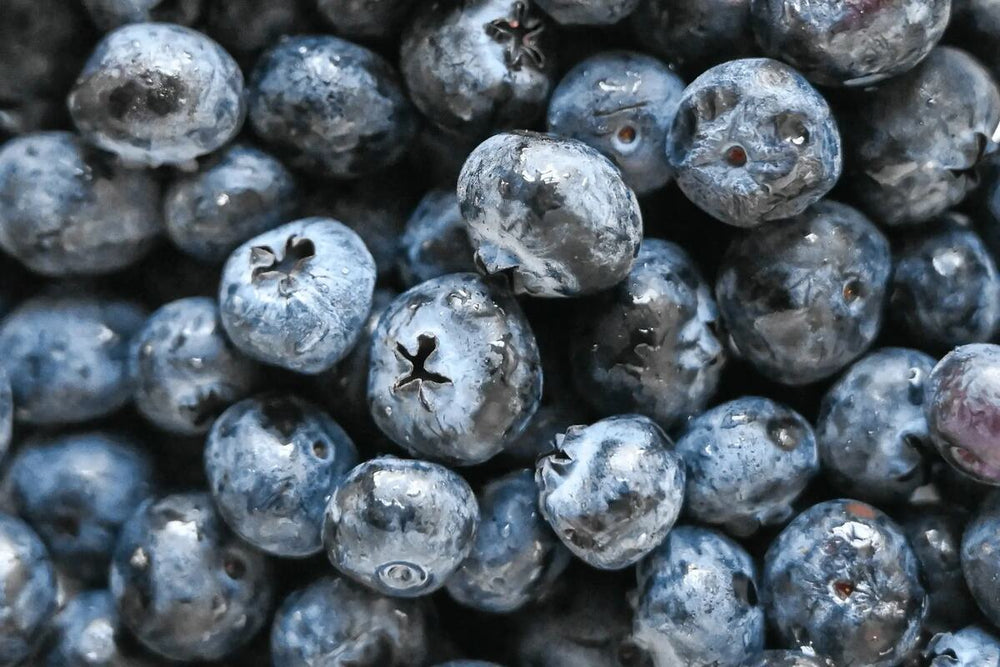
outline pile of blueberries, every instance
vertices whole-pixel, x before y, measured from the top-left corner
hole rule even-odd
[[[0,0],[0,667],[147,667],[173,664],[308,667],[1000,667],[1000,378],[1000,3],[996,0]]]

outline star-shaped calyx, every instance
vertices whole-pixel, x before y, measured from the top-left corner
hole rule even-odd
[[[539,43],[545,28],[544,23],[540,17],[529,12],[527,2],[514,2],[512,17],[497,19],[486,24],[485,29],[490,37],[504,46],[507,65],[513,69],[519,69],[526,63],[540,70],[546,62]]]

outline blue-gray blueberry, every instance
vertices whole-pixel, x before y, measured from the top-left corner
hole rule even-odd
[[[25,664],[37,647],[43,632],[57,608],[57,585],[55,571],[43,544],[37,535],[20,519],[0,513],[0,587],[4,591],[0,603],[0,664],[9,667]]]
[[[928,667],[1000,667],[1000,639],[990,632],[976,625],[970,625],[957,630],[936,635],[931,640],[924,652],[924,658]]]
[[[153,667],[154,663],[133,647],[122,624],[113,596],[106,590],[88,590],[76,594],[63,606],[51,621],[40,650],[36,657],[38,667]]]
[[[404,284],[410,287],[446,274],[475,271],[474,254],[454,190],[435,189],[428,192],[421,200],[410,216],[399,240],[400,250],[398,262],[400,276]]]

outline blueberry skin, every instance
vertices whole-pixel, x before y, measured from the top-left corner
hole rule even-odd
[[[686,475],[685,510],[694,520],[723,527],[736,536],[748,536],[763,526],[782,523],[792,516],[794,502],[819,470],[819,458],[815,436],[809,423],[793,410],[766,398],[746,397],[724,403],[707,411],[690,421],[677,441],[675,450],[685,463]]]
[[[958,471],[981,483],[1000,486],[1000,346],[989,344],[971,344],[957,348],[940,360],[934,368],[926,385],[924,408],[931,439],[939,454]]]
[[[39,667],[151,667],[154,663],[129,648],[124,633],[114,599],[107,590],[92,590],[79,593],[69,600],[53,619],[42,650],[37,657]]]
[[[773,223],[733,241],[719,266],[715,297],[735,353],[751,363],[761,374],[783,384],[802,385],[831,376],[863,353],[879,333],[891,264],[888,241],[876,227],[858,211],[839,203],[824,200],[793,219]]]
[[[271,630],[271,658],[274,667],[305,667],[309,666],[338,667],[417,667],[425,662],[428,651],[428,621],[426,609],[419,601],[384,597],[341,577],[326,576],[289,595],[278,609]]]
[[[324,511],[335,486],[357,462],[357,452],[352,441],[339,425],[315,405],[292,396],[270,395],[244,400],[228,408],[214,423],[207,439],[204,457],[208,486],[220,514],[234,532],[253,546],[271,555],[298,558],[318,553],[322,548],[321,535]]]
[[[90,275],[113,272],[132,264],[149,251],[163,226],[159,205],[159,186],[150,172],[122,168],[106,155],[87,146],[71,132],[40,132],[10,140],[0,148],[0,246],[32,270],[47,276]]]
[[[1000,667],[1000,639],[978,626],[970,625],[959,630],[940,634],[933,637],[924,654],[928,667]]]
[[[717,337],[718,312],[710,290],[694,262],[680,246],[657,239],[646,239],[627,278],[615,288],[579,309],[570,343],[573,376],[581,396],[600,414],[636,412],[650,416],[666,429],[702,410],[716,392],[727,357],[722,341]]]
[[[326,509],[323,531],[323,541],[331,562],[342,573],[382,594],[400,597],[419,597],[440,589],[471,551],[479,520],[479,510],[475,496],[466,481],[447,468],[433,463],[385,456],[369,460],[354,468],[336,488]]]
[[[797,651],[769,650],[759,654],[747,662],[743,663],[743,667],[831,667],[831,663],[824,658]]]
[[[545,297],[567,297],[594,293],[611,287],[626,277],[638,253],[642,234],[642,217],[635,195],[612,162],[590,147],[576,140],[522,131],[495,135],[478,146],[468,157],[458,178],[458,198],[480,270],[488,274],[505,273],[516,293]]]
[[[359,237],[342,223],[328,218],[313,217],[290,222],[250,239],[235,250],[224,266],[219,293],[221,319],[229,338],[244,353],[257,360],[301,373],[314,374],[327,370],[348,353],[358,338],[370,310],[376,275],[374,260]]]
[[[401,88],[396,73],[388,62],[372,51],[333,36],[297,36],[282,40],[259,59],[250,78],[249,91],[249,121],[256,135],[295,168],[317,176],[352,178],[369,174],[396,162],[403,156],[417,131],[417,117]]]
[[[906,501],[913,492],[927,481],[928,469],[923,450],[930,437],[923,411],[925,386],[935,363],[933,358],[916,350],[901,348],[884,348],[871,353],[854,363],[823,397],[816,427],[817,440],[826,478],[837,490],[855,498],[878,504],[892,504]]]
[[[130,375],[135,389],[133,396],[136,406],[145,417],[165,431],[182,435],[199,435],[207,432],[216,416],[227,406],[249,395],[259,382],[261,374],[258,366],[234,349],[224,333],[215,301],[207,297],[189,297],[166,304],[153,313],[132,340],[129,357]]]
[[[428,192],[421,200],[408,220],[400,241],[399,272],[404,284],[409,287],[450,273],[471,272],[476,270],[473,258],[474,254],[459,206],[457,196],[453,190],[436,189]]]
[[[203,0],[82,0],[95,25],[102,30],[110,30],[126,24],[153,21],[191,26],[198,20],[202,12]]]
[[[543,385],[538,348],[530,327],[514,298],[504,289],[489,284],[473,273],[449,274],[423,283],[398,296],[383,314],[372,338],[368,384],[368,403],[373,420],[390,439],[416,455],[442,460],[455,465],[473,465],[490,459],[523,430],[537,408]]]
[[[636,8],[640,0],[536,0],[537,5],[558,23],[564,25],[610,25],[618,22],[630,15]]]
[[[754,227],[764,222],[797,216],[831,190],[842,172],[841,140],[837,124],[826,101],[797,71],[775,60],[758,58],[730,61],[706,71],[685,89],[667,140],[667,154],[676,173],[676,181],[686,196],[698,207],[724,223],[740,227]]]
[[[331,25],[336,33],[346,37],[364,40],[379,40],[391,37],[398,33],[407,19],[411,9],[415,4],[415,0],[317,0],[317,8],[320,13]]]
[[[0,603],[0,665],[13,666],[23,664],[35,650],[40,634],[56,610],[57,602],[57,588],[55,572],[42,542],[34,532],[20,519],[0,513],[0,555],[3,561],[3,567],[0,571],[0,584],[4,592],[3,599]]]
[[[470,0],[460,3],[436,1],[421,4],[403,35],[400,50],[401,71],[413,103],[434,124],[464,135],[482,138],[499,129],[530,126],[544,111],[554,80],[555,61],[548,19],[526,0]]]
[[[810,80],[822,85],[867,86],[904,73],[918,64],[940,40],[949,22],[951,0],[898,0],[890,2],[845,3],[834,0],[814,0],[804,3],[793,0],[751,0],[752,22],[759,43],[767,54],[797,68]]]
[[[609,158],[621,169],[624,181],[638,194],[646,194],[663,186],[674,176],[665,152],[666,138],[677,110],[684,87],[683,81],[659,60],[639,52],[601,52],[580,62],[564,76],[555,89],[549,102],[547,121],[549,132],[583,141]]]
[[[43,540],[54,562],[70,575],[89,583],[99,583],[106,577],[113,550],[121,528],[137,506],[154,492],[153,463],[142,444],[122,435],[101,431],[89,431],[53,436],[37,436],[24,442],[12,459],[5,481],[12,509],[28,522]]]
[[[636,40],[647,50],[661,57],[685,73],[697,75],[717,64],[755,55],[756,50],[751,25],[750,0],[700,0],[694,3],[687,0],[640,0],[628,23]]]
[[[844,135],[848,167],[843,183],[853,192],[854,200],[878,222],[890,226],[914,224],[930,220],[963,200],[979,181],[974,171],[984,156],[997,150],[992,134],[1000,121],[1000,92],[985,68],[962,50],[939,46],[915,69],[876,88],[851,97],[840,118],[844,127],[851,130]]]
[[[508,474],[486,485],[479,496],[480,521],[471,552],[447,582],[447,590],[454,599],[462,604],[484,612],[503,613],[512,612],[538,599],[548,591],[570,562],[571,555],[558,540],[540,514],[538,507],[538,491],[531,471],[523,470]]]
[[[690,526],[680,526],[671,531],[662,544],[637,566],[637,589],[631,598],[635,614],[633,624],[633,640],[650,655],[656,667],[670,667],[676,665],[735,665],[745,657],[764,650],[765,616],[757,598],[757,569],[752,559],[737,543],[712,530]]]
[[[220,263],[240,244],[291,219],[295,212],[298,193],[294,178],[276,158],[249,145],[237,144],[223,150],[201,165],[198,172],[178,178],[165,193],[163,207],[167,234],[173,243],[187,254],[205,262]]]
[[[68,101],[70,113],[77,128],[85,140],[132,163],[153,166],[184,163],[215,150],[233,138],[242,126],[246,110],[243,89],[243,75],[233,58],[210,38],[194,30],[171,24],[141,23],[128,25],[109,33],[96,48],[76,81]]]
[[[669,437],[649,418],[639,415],[622,415],[605,419],[588,426],[573,426],[557,438],[557,450],[539,459],[536,465],[536,483],[539,488],[539,505],[542,515],[569,550],[592,567],[609,570],[622,569],[635,563],[659,544],[671,529],[680,512],[684,494],[685,476],[683,461],[674,451]]]
[[[768,617],[785,647],[796,648],[810,646],[818,653],[829,657],[836,665],[882,667],[895,666],[917,646],[928,599],[919,579],[918,560],[900,527],[887,516],[872,506],[854,500],[831,500],[811,507],[791,522],[771,545],[765,556],[761,592]]]
[[[110,587],[123,622],[145,647],[163,658],[182,661],[216,660],[233,652],[250,640],[266,621],[272,596],[271,568],[265,557],[244,544],[229,532],[206,493],[182,493],[144,501],[125,525],[114,552],[110,577]]]
[[[962,344],[990,341],[1000,327],[1000,274],[994,260],[982,239],[973,230],[952,226],[911,235],[894,254],[894,266],[889,313],[910,336],[924,347],[949,349]]]
[[[10,378],[17,420],[31,424],[65,424],[82,422],[112,413],[128,402],[132,391],[127,364],[129,340],[144,325],[145,313],[138,305],[118,298],[68,289],[51,291],[24,301],[0,323],[0,358]]]
[[[980,609],[994,625],[1000,624],[1000,592],[995,585],[1000,575],[1000,564],[995,555],[1000,546],[1000,497],[995,490],[987,497],[966,527],[962,537],[961,550],[961,564],[967,586]]]

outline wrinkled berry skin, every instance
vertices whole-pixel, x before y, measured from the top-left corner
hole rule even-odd
[[[226,529],[208,494],[188,493],[170,495],[143,502],[125,525],[114,552],[110,577],[110,587],[123,622],[145,647],[163,658],[182,661],[215,660],[231,653],[251,639],[267,619],[272,595],[272,575],[266,558],[240,541]]]
[[[951,226],[947,228],[912,235],[894,253],[894,267],[889,312],[911,339],[928,348],[950,349],[959,345],[991,340],[1000,326],[1000,274],[989,250],[974,230]]]
[[[596,301],[580,308],[573,334],[570,339],[574,379],[581,395],[600,414],[636,412],[650,416],[665,428],[703,410],[716,391],[726,359],[724,343],[717,338],[718,312],[709,288],[693,261],[680,246],[657,239],[645,239],[628,278]]]
[[[624,181],[638,194],[645,194],[664,186],[674,176],[665,151],[667,134],[673,122],[684,87],[683,81],[659,60],[641,53],[619,51],[600,53],[580,62],[564,76],[554,91],[549,102],[547,120],[549,132],[584,142],[608,157],[621,169]]]
[[[256,135],[292,166],[305,172],[332,177],[349,178],[370,174],[399,160],[415,136],[418,119],[401,88],[396,73],[388,62],[370,50],[332,36],[297,36],[282,40],[259,59],[250,78],[249,93],[249,121]]]
[[[739,227],[754,227],[764,222],[796,216],[829,192],[842,172],[841,140],[837,124],[827,103],[796,70],[772,59],[743,59],[716,66],[701,75],[685,89],[667,140],[667,151],[680,188],[694,204],[722,222]]]
[[[618,22],[625,18],[635,10],[640,0],[535,0],[538,6],[558,23],[564,25],[610,25]]]
[[[764,649],[765,617],[757,597],[757,569],[752,559],[737,543],[712,530],[690,526],[680,526],[671,531],[662,544],[637,566],[637,589],[633,595],[633,640],[650,655],[656,667],[670,667],[678,665],[731,665]]]
[[[605,419],[588,426],[571,426],[564,435],[557,436],[557,450],[537,460],[536,483],[539,488],[539,506],[542,514],[569,550],[594,568],[611,570],[621,569],[635,563],[659,544],[671,529],[680,512],[684,494],[685,472],[682,459],[675,453],[669,437],[649,418],[638,415],[623,415]]]
[[[55,572],[42,542],[34,532],[21,520],[5,514],[0,514],[0,555],[3,565],[0,575],[0,581],[4,594],[0,606],[0,664],[7,666],[24,664],[35,649],[40,633],[56,610],[57,602],[57,585]]]
[[[396,298],[383,315],[372,338],[370,369],[368,379],[368,401],[373,420],[388,437],[414,454],[464,466],[480,463],[500,452],[506,443],[520,434],[536,410],[541,396],[542,378],[538,348],[529,325],[515,300],[504,289],[492,286],[475,274],[450,274],[420,284]]]
[[[810,80],[823,85],[867,86],[904,73],[919,63],[940,40],[948,24],[951,0],[896,0],[892,2],[843,2],[836,0],[751,0],[752,21],[758,41],[768,55],[780,59],[799,70]]]
[[[761,591],[768,617],[786,647],[812,646],[818,654],[827,656],[837,665],[883,667],[895,666],[916,647],[928,600],[919,579],[917,558],[898,525],[875,507],[853,500],[831,500],[811,507],[791,522],[771,545],[765,557]]]
[[[240,244],[293,218],[298,194],[294,178],[280,162],[266,153],[249,145],[238,144],[225,149],[201,165],[197,173],[181,177],[173,183],[165,194],[163,207],[167,234],[172,242],[185,253],[205,262],[220,263]]]
[[[399,32],[415,4],[415,0],[317,0],[316,4],[320,13],[330,24],[336,33],[349,39],[372,40],[384,39],[392,36]]]
[[[143,325],[146,314],[134,303],[98,294],[84,294],[73,290],[58,290],[28,299],[5,318],[0,326],[0,361],[5,367],[10,378],[17,420],[33,424],[62,424],[82,422],[109,414],[126,404],[132,394],[127,364],[129,340]]]
[[[50,634],[45,638],[41,652],[37,657],[39,667],[151,667],[154,663],[130,648],[112,595],[107,590],[92,590],[79,593],[69,600],[53,619],[50,626]]]
[[[403,36],[400,51],[401,71],[413,103],[434,124],[462,135],[483,138],[497,129],[530,126],[544,111],[553,83],[555,65],[548,21],[531,3],[524,0],[473,0],[454,4],[438,0],[420,4]]]
[[[202,12],[203,0],[83,0],[83,4],[97,27],[103,30],[110,30],[126,24],[153,21],[190,26],[197,21]]]
[[[748,536],[762,526],[782,523],[793,515],[792,504],[819,470],[819,457],[814,434],[808,422],[795,411],[765,398],[747,397],[720,404],[690,421],[676,443],[676,451],[684,460],[686,471],[685,511],[696,521],[720,526],[736,536]]]
[[[900,348],[885,348],[871,353],[854,363],[822,399],[816,432],[825,475],[837,490],[851,497],[878,504],[892,504],[906,501],[912,492],[927,481],[928,470],[922,450],[930,437],[923,411],[925,386],[935,363],[933,358],[916,350]]]
[[[701,0],[694,2],[687,0],[641,0],[629,21],[634,36],[644,48],[658,55],[687,74],[698,75],[716,64],[755,55],[756,51],[751,26],[750,0]]]
[[[221,319],[226,332],[236,347],[252,358],[301,373],[314,374],[327,370],[348,353],[359,336],[370,309],[376,275],[374,260],[357,234],[339,222],[328,218],[305,218],[281,226],[250,239],[232,253],[223,270],[219,295]]]
[[[742,667],[831,667],[830,663],[824,658],[797,651],[775,650],[769,650],[761,653],[747,662],[743,663]]]
[[[45,543],[55,563],[68,573],[86,582],[99,583],[106,577],[111,555],[121,527],[138,505],[153,493],[153,463],[141,444],[114,433],[95,431],[29,439],[19,448],[10,465],[5,481],[12,508],[33,527]]]
[[[983,484],[1000,485],[1000,346],[988,344],[972,344],[959,347],[940,360],[931,373],[926,389],[924,408],[931,439],[941,456],[960,472]]]
[[[233,138],[241,128],[246,110],[243,95],[243,76],[236,62],[215,41],[193,30],[172,24],[141,23],[128,25],[108,34],[89,58],[69,97],[69,109],[74,122],[85,140],[117,155],[127,162],[154,166],[184,163],[215,150]]]
[[[230,407],[215,421],[208,436],[204,456],[208,485],[219,512],[232,530],[254,547],[279,557],[304,557],[320,552],[323,514],[334,487],[357,462],[357,453],[352,441],[339,425],[317,407],[297,397],[271,395],[244,400]]]
[[[581,141],[522,131],[495,135],[478,146],[468,157],[458,178],[458,199],[481,270],[488,274],[505,273],[516,293],[545,297],[567,297],[594,293],[613,286],[626,277],[638,253],[642,234],[642,217],[634,192],[625,184],[617,168],[607,159]]]
[[[32,270],[47,276],[89,275],[113,272],[131,264],[146,254],[163,227],[158,205],[159,188],[151,174],[145,171],[123,169],[106,155],[88,147],[74,134],[67,132],[44,132],[18,137],[0,147],[0,246]]]
[[[417,601],[383,597],[342,577],[326,576],[289,595],[277,611],[271,630],[271,656],[273,667],[300,667],[313,665],[327,667],[417,667],[424,664],[428,651],[427,639],[428,625],[425,608]]]
[[[470,552],[479,520],[479,512],[475,496],[466,481],[444,466],[417,460],[406,460],[386,456],[369,460],[354,468],[336,488],[326,510],[323,532],[323,539],[330,561],[344,574],[385,595],[404,597],[423,596],[441,588]]]
[[[132,339],[129,362],[136,406],[145,417],[163,430],[182,435],[199,435],[207,432],[216,416],[227,406],[249,395],[260,379],[260,367],[234,349],[224,334],[215,300],[207,297],[189,297],[166,304],[151,315],[142,328]]]
[[[423,197],[408,220],[400,241],[399,272],[404,284],[411,287],[418,284],[449,273],[474,272],[476,268],[473,259],[474,254],[454,190],[432,190]]]
[[[997,667],[1000,663],[1000,640],[979,626],[968,626],[959,630],[940,634],[932,638],[924,653],[928,667]]]
[[[832,375],[865,351],[879,332],[891,264],[888,242],[878,229],[856,210],[837,202],[823,201],[791,220],[771,223],[767,227],[733,241],[720,265],[716,287],[717,304],[735,352],[767,377],[784,384],[803,385]]]
[[[849,167],[843,182],[853,193],[855,201],[878,222],[890,226],[914,224],[932,219],[963,200],[978,182],[975,170],[985,155],[995,151],[994,132],[1000,122],[1000,92],[984,67],[963,51],[948,47],[938,47],[915,69],[874,89],[851,96],[842,113],[841,123],[851,131],[845,133],[845,150]]]
[[[504,613],[515,611],[545,594],[569,563],[571,555],[558,540],[540,514],[538,507],[538,491],[531,471],[523,470],[509,474],[486,485],[479,497],[480,521],[471,552],[447,582],[447,589],[453,598],[462,604],[485,612]]]

